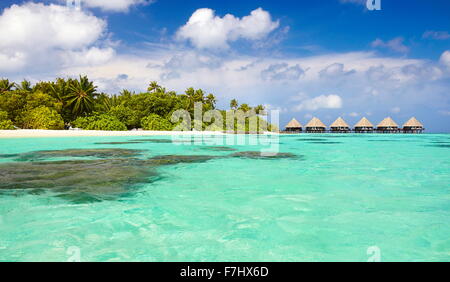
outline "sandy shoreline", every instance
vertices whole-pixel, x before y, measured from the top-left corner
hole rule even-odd
[[[95,131],[73,130],[0,130],[0,139],[5,138],[31,138],[38,137],[42,138],[47,137],[83,137],[96,136],[100,137],[105,136],[157,136],[190,135],[225,135],[221,132],[214,132],[206,131],[202,132],[174,131]]]
[[[65,137],[87,137],[91,136],[94,137],[123,136],[178,136],[201,135],[224,135],[227,133],[212,131],[142,131],[96,131],[74,130],[0,130],[0,139],[11,138],[38,138]],[[275,134],[273,133],[266,133],[269,134]]]

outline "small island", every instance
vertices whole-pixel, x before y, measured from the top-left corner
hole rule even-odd
[[[26,132],[8,134],[8,136],[70,136],[121,135],[125,134],[109,133],[104,132],[135,132],[139,135],[146,135],[145,131],[150,131],[154,134],[160,132],[166,135],[174,131],[180,131],[216,133],[226,132],[231,133],[262,133],[266,131],[276,131],[277,128],[269,124],[262,118],[265,108],[261,105],[252,107],[245,103],[239,104],[236,99],[230,100],[230,110],[223,110],[216,107],[217,100],[215,95],[199,89],[189,88],[182,94],[167,90],[156,82],[151,82],[146,92],[136,93],[124,89],[118,94],[99,93],[93,82],[89,80],[87,76],[79,76],[79,79],[67,78],[59,78],[54,81],[43,81],[32,85],[29,81],[25,80],[20,83],[11,82],[7,79],[0,79],[0,130],[14,130],[18,129],[27,130]],[[56,130],[84,131],[68,134],[49,132]],[[208,118],[195,116],[196,109],[203,113],[211,113]],[[230,113],[234,115],[231,126],[225,115]],[[185,116],[175,118],[177,111],[183,111]],[[250,125],[252,119],[257,123],[257,129]],[[103,131],[100,135],[92,131]],[[187,118],[190,124],[185,124]]]

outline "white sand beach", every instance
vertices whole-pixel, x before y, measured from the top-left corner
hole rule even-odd
[[[142,131],[99,131],[77,130],[27,130],[21,129],[19,130],[0,130],[0,139],[5,138],[31,138],[70,137],[103,136],[176,136],[199,135],[223,135],[227,133],[215,131]],[[266,132],[263,134],[278,134],[271,132]]]
[[[221,135],[225,134],[221,132],[209,131],[142,131],[98,131],[76,130],[0,130],[0,138],[31,138],[38,137],[42,138],[49,137],[73,137],[96,136],[158,136],[189,135]]]

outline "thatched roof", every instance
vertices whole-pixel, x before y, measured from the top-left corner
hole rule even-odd
[[[413,117],[407,121],[403,126],[404,127],[422,127],[423,129],[423,124],[418,121],[415,117]]]
[[[386,118],[382,121],[379,123],[377,127],[389,127],[393,128],[398,127],[398,124],[393,120],[391,119],[393,118],[388,117]]]
[[[373,124],[366,118],[364,117],[355,125],[355,129],[356,127],[373,128]]]
[[[345,120],[340,117],[334,121],[330,126],[330,127],[334,128],[332,127],[337,127],[344,128],[344,127],[348,128],[350,127],[345,121]]]
[[[293,119],[287,124],[285,128],[302,128],[302,126],[295,118]]]
[[[321,128],[326,128],[326,126],[323,122],[318,119],[318,118],[315,117],[311,119],[306,126],[308,129],[308,127],[312,128],[314,127],[318,128],[323,127]]]

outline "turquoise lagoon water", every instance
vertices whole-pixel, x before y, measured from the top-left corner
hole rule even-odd
[[[250,140],[257,140],[257,136],[239,136],[247,144],[239,145],[221,144],[223,137],[207,137],[208,144],[170,143],[171,137],[111,137],[0,139],[0,243],[0,261],[65,261],[73,259],[74,252],[81,261],[366,261],[372,257],[367,248],[374,246],[383,261],[450,261],[450,135],[313,135],[283,135],[279,139],[279,151],[286,154],[279,158],[258,157],[255,153],[238,153],[259,150],[268,145],[250,145]],[[185,162],[162,165],[148,164],[144,160],[178,159],[178,155],[191,156],[208,156],[203,159],[188,158]],[[114,154],[116,149],[143,150],[133,155]],[[74,149],[94,149],[83,155],[72,155]],[[95,155],[96,149],[105,149],[110,155]],[[51,150],[68,150],[72,153],[56,155]],[[115,166],[108,163],[119,160],[121,165]],[[144,169],[137,177],[132,173]],[[108,187],[114,187],[112,197]],[[52,175],[59,166],[61,171]]]

